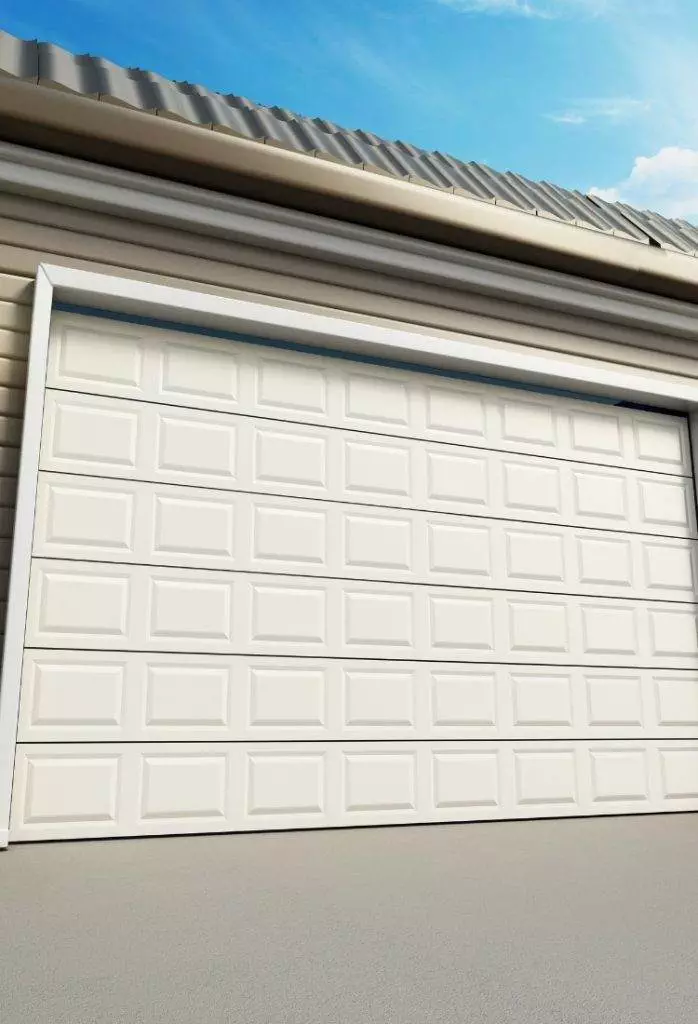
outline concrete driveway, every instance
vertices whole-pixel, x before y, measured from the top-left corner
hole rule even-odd
[[[4,1024],[376,1024],[681,1024],[695,1021],[698,1007],[698,815],[663,816],[369,829],[16,846],[0,857],[0,1017]]]

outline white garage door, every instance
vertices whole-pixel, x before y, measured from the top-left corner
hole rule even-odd
[[[695,511],[685,419],[279,348],[63,314],[54,322],[46,391],[11,831],[14,840],[698,809],[698,659],[694,572]]]

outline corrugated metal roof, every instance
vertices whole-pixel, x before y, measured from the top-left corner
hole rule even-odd
[[[267,108],[241,96],[218,94],[199,85],[169,80],[153,72],[119,66],[103,58],[74,54],[51,43],[22,40],[0,30],[0,75],[8,76],[197,125],[376,172],[581,227],[692,255],[698,257],[698,228],[686,222],[593,197],[544,182],[533,182],[513,172],[499,172],[476,162],[466,162],[439,152],[430,152],[400,141],[387,141],[365,130],[346,130],[324,119],[306,117],[276,106]]]

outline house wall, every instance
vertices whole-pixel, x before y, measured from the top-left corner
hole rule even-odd
[[[491,339],[493,346],[531,346],[553,358],[561,354],[585,361],[590,358],[625,367],[629,373],[651,370],[684,381],[698,377],[694,343],[645,331],[636,332],[590,319],[580,319],[520,304],[500,302],[471,292],[406,281],[393,277],[212,238],[11,195],[0,195],[0,601],[5,601],[21,430],[33,280],[38,263],[44,261],[227,295],[304,308],[360,320],[399,322],[432,334],[468,333]]]

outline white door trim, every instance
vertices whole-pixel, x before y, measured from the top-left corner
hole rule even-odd
[[[698,384],[672,380],[660,374],[633,374],[594,363],[551,358],[534,350],[504,350],[470,334],[453,338],[347,320],[336,317],[67,268],[42,263],[37,272],[30,340],[29,366],[9,592],[5,648],[0,687],[0,848],[8,844],[11,790],[18,715],[28,591],[51,314],[56,302],[71,303],[90,309],[126,313],[261,337],[291,341],[310,347],[331,348],[423,366],[488,375],[531,384],[675,408],[691,414],[691,434],[695,440],[695,412],[698,408]]]

